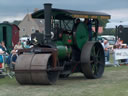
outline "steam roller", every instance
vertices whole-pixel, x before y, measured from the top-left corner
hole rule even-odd
[[[57,80],[59,73],[58,71],[51,71],[50,69],[51,67],[50,63],[51,65],[53,61],[52,60],[51,54],[31,54],[27,53],[29,54],[24,54],[20,55],[18,59],[17,58],[17,62],[16,69],[18,70],[20,70],[16,72],[16,78],[20,84],[51,84],[55,83],[56,79]]]
[[[18,83],[23,84],[40,84],[47,85],[56,83],[59,77],[60,78],[66,78],[71,75],[70,74],[74,73],[79,72],[83,73],[86,78],[91,79],[101,78],[104,72],[105,62],[104,50],[100,42],[97,41],[97,36],[99,24],[99,18],[102,19],[110,19],[110,15],[109,15],[105,13],[81,11],[69,10],[62,9],[52,8],[52,4],[46,3],[48,4],[44,4],[44,9],[32,13],[32,18],[35,19],[44,19],[45,21],[45,29],[44,33],[39,32],[39,30],[36,30],[36,32],[31,34],[31,44],[34,46],[31,48],[18,50],[19,55],[16,61],[15,70],[16,79]],[[79,18],[83,18],[86,20],[84,21],[80,21],[75,23],[75,20]],[[95,28],[95,32],[91,31],[93,25]]]

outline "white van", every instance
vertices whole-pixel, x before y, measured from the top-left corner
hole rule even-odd
[[[29,39],[30,41],[31,39],[31,37],[21,37],[20,40],[22,42],[26,41],[25,42]]]
[[[104,35],[100,36],[108,40],[115,40],[115,36],[113,35]]]

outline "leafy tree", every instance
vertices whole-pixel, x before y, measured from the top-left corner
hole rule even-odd
[[[114,32],[116,32],[115,29],[116,28],[105,28],[103,33],[101,34],[104,35],[116,35],[116,33]]]
[[[103,26],[103,29],[105,29],[107,23],[109,23],[109,20],[107,19],[99,19],[99,26]]]

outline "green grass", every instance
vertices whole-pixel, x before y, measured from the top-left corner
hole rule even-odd
[[[7,77],[2,79],[0,79],[0,96],[128,96],[128,66],[122,66],[120,67],[106,67],[105,70],[103,77],[99,79],[92,79],[94,80],[85,79],[83,76],[83,74],[77,73],[70,76],[69,78],[60,80],[57,81],[56,85],[48,85],[50,86],[42,85],[20,85],[16,82],[15,78],[11,79]]]

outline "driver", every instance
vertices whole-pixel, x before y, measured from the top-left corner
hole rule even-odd
[[[76,30],[77,27],[80,22],[80,21],[79,17],[77,20],[76,18],[76,21],[74,25],[73,26],[72,33],[75,29]]]

